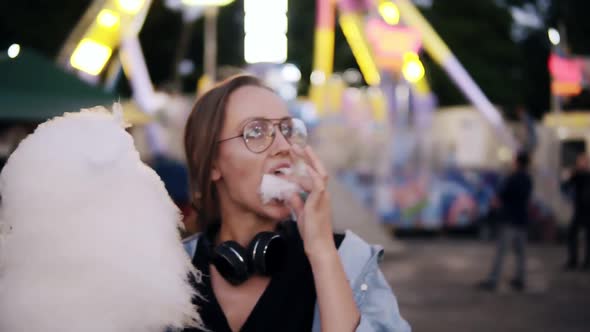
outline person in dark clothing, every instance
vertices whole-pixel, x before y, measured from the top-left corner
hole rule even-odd
[[[588,163],[588,158],[586,154],[580,154],[576,160],[576,166],[574,171],[569,178],[564,184],[565,189],[573,195],[574,212],[571,223],[568,230],[568,258],[565,269],[576,269],[578,262],[578,234],[581,228],[585,228],[586,242],[586,247],[583,265],[583,269],[590,269],[590,169]]]
[[[188,171],[186,165],[162,154],[158,154],[152,159],[151,166],[162,180],[168,193],[176,205],[181,208],[185,205],[190,205],[190,197],[188,181]]]
[[[496,254],[489,277],[484,281],[479,284],[479,287],[486,290],[494,290],[497,286],[500,277],[504,259],[508,245],[512,241],[516,256],[516,276],[511,282],[511,286],[517,290],[523,290],[525,287],[526,273],[526,258],[525,251],[527,239],[528,213],[528,207],[532,192],[533,186],[531,177],[528,173],[529,157],[527,153],[521,152],[516,156],[514,167],[514,171],[509,175],[500,189],[497,198],[496,205],[501,208],[503,217],[497,244],[497,250]]]
[[[1,172],[6,163],[8,159],[8,157],[3,156],[1,157],[0,158],[0,172]]]

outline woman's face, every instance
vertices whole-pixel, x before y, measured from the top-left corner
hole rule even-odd
[[[241,137],[222,142],[219,146],[219,153],[212,174],[212,179],[216,184],[222,205],[229,204],[273,220],[283,220],[289,216],[290,210],[283,204],[275,202],[263,205],[259,193],[260,185],[264,174],[271,174],[278,168],[292,166],[289,151],[291,146],[275,125],[275,138],[270,147],[261,153],[254,153],[247,148],[244,141]],[[220,136],[220,140],[241,135],[243,128],[250,120],[258,118],[273,119],[279,119],[289,116],[288,110],[283,100],[269,90],[254,86],[245,86],[234,91],[228,101],[225,121]]]

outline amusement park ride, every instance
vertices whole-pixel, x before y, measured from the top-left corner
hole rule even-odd
[[[504,124],[499,112],[490,102],[435,31],[423,17],[410,0],[317,0],[317,5],[313,72],[311,76],[310,97],[321,115],[325,102],[325,90],[333,70],[335,22],[337,18],[367,84],[388,90],[386,85],[397,82],[409,83],[417,96],[426,96],[430,93],[419,54],[422,48],[444,69],[465,95],[489,122],[507,147],[515,150],[517,143]],[[95,0],[83,16],[64,44],[58,58],[60,64],[75,71],[88,80],[97,82],[104,78],[106,86],[113,81],[122,67],[132,86],[134,99],[145,112],[153,112],[162,102],[152,85],[143,57],[138,36],[150,7],[152,0]],[[286,60],[287,40],[287,0],[245,0],[245,60],[249,63],[281,63]],[[185,16],[193,20],[203,15],[205,9],[229,4],[234,0],[170,0],[166,2],[169,7],[182,10]],[[266,16],[266,28],[254,14],[257,8]],[[268,24],[274,24],[275,29],[268,29]],[[215,47],[210,42],[208,48]]]

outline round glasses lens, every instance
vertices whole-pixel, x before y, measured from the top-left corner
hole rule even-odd
[[[260,120],[254,120],[247,124],[244,128],[243,134],[246,145],[251,151],[256,152],[261,152],[268,148],[272,142],[272,124],[269,124],[268,121]]]
[[[304,147],[307,143],[307,130],[305,124],[302,120],[296,118],[292,118],[283,120],[280,125],[281,133],[288,139],[291,144],[295,144]]]

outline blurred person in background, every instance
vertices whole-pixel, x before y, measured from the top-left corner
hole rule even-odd
[[[152,157],[149,164],[163,181],[166,189],[172,199],[184,215],[186,215],[190,209],[190,200],[188,171],[185,164],[161,153],[159,153]]]
[[[10,155],[17,147],[22,140],[28,135],[33,132],[36,126],[33,124],[22,124],[4,123],[0,123],[0,171],[2,170]]]
[[[572,195],[574,207],[574,213],[568,231],[568,259],[564,268],[568,270],[576,269],[578,262],[578,234],[581,228],[585,229],[586,240],[585,255],[582,267],[586,270],[590,270],[590,170],[588,157],[584,152],[577,156],[574,170],[565,172],[564,176],[566,180],[563,184],[564,189]]]
[[[504,259],[506,255],[507,246],[512,242],[516,257],[516,275],[510,284],[514,289],[520,291],[525,288],[526,274],[526,257],[527,227],[529,222],[528,213],[528,209],[533,187],[532,179],[528,171],[530,159],[528,152],[519,152],[515,159],[512,173],[508,176],[500,189],[494,203],[495,207],[501,209],[502,223],[497,242],[496,253],[490,274],[487,279],[478,284],[479,288],[492,291],[496,289],[501,275]]]
[[[526,108],[522,105],[518,105],[515,110],[517,118],[522,126],[523,131],[522,144],[520,151],[530,154],[534,151],[538,144],[538,139],[534,120],[529,113]]]

